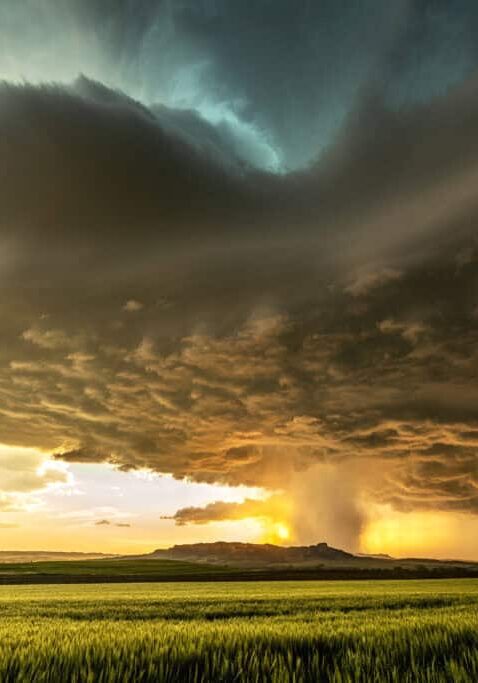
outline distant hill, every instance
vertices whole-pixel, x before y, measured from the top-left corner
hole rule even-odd
[[[33,551],[0,551],[0,564],[7,563],[45,562],[52,561],[75,561],[82,560],[105,559],[115,557],[111,554],[97,553],[67,552]]]
[[[349,562],[357,559],[353,554],[331,547],[324,542],[309,546],[298,546],[286,547],[269,544],[259,544],[228,542],[216,542],[214,543],[205,543],[178,545],[166,550],[159,549],[148,555],[152,559],[175,559],[226,564],[275,565],[294,565],[308,563],[317,564],[323,562]]]
[[[145,559],[166,559],[250,566],[319,564],[325,562],[348,562],[356,560],[355,556],[347,552],[331,547],[326,542],[310,546],[300,546],[286,547],[269,544],[259,544],[228,542],[216,542],[214,543],[204,543],[177,545],[165,550],[159,549],[148,555],[141,556]]]
[[[287,547],[270,544],[260,544],[229,542],[215,542],[213,543],[204,543],[177,545],[167,549],[158,549],[149,554],[140,556],[139,559],[165,559],[238,566],[262,567],[267,566],[295,566],[381,566],[387,564],[399,562],[388,556],[370,555],[356,555],[331,546],[324,542],[308,546],[293,546]]]
[[[71,583],[179,581],[243,581],[379,579],[410,579],[478,577],[478,563],[421,559],[398,559],[376,556],[357,556],[324,543],[308,546],[282,547],[268,544],[229,543],[219,542],[181,545],[139,556],[107,556],[99,554],[32,552],[0,553],[0,584]]]
[[[385,554],[353,554],[331,546],[324,542],[308,546],[293,546],[287,547],[270,544],[260,544],[229,542],[215,542],[213,543],[204,543],[177,545],[167,549],[158,549],[149,554],[139,556],[135,559],[150,560],[175,560],[247,568],[312,568],[337,569],[348,568],[356,570],[365,569],[409,569],[421,567],[434,568],[446,567],[451,565],[476,568],[478,565],[470,562],[448,561],[420,558],[397,559]]]

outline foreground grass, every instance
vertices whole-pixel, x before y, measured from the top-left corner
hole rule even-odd
[[[478,682],[478,580],[461,581],[309,582],[199,584],[157,584],[0,587],[0,682],[68,682],[248,681],[409,682]]]

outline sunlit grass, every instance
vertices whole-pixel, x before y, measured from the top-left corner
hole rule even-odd
[[[401,681],[478,681],[478,580],[451,581],[320,582],[131,584],[71,586],[16,586],[0,588],[0,676],[1,682],[112,681],[335,681]]]

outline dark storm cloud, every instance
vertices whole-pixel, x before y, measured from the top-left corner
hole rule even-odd
[[[371,498],[404,509],[424,508],[478,511],[477,477],[478,415],[478,250],[476,240],[478,161],[478,93],[473,79],[427,103],[394,109],[380,78],[364,90],[334,141],[309,170],[282,177],[260,172],[238,159],[235,136],[228,127],[210,125],[193,113],[142,103],[82,77],[71,86],[1,86],[0,91],[0,264],[2,336],[0,351],[0,442],[42,448],[69,462],[110,462],[122,469],[146,467],[201,481],[285,488],[292,477],[319,464],[373,461],[383,476],[378,486],[375,471],[363,485]],[[181,512],[178,521],[240,513],[234,504],[217,503],[213,510]],[[184,12],[181,19],[197,35],[197,14]],[[222,21],[223,11],[212,4],[204,10],[213,22]],[[287,114],[292,135],[301,123]],[[211,50],[228,52],[205,38]],[[361,523],[353,508],[354,530]],[[232,45],[228,59],[237,62]]]
[[[70,81],[80,73],[119,88],[149,104],[161,102],[174,107],[199,110],[201,116],[223,128],[233,128],[236,150],[262,165],[296,169],[314,160],[333,140],[349,111],[354,108],[363,88],[371,82],[384,82],[387,101],[395,106],[429,99],[471,75],[477,63],[475,34],[478,26],[478,14],[474,2],[462,1],[458,10],[450,0],[396,0],[393,4],[369,0],[342,2],[331,0],[256,0],[246,3],[229,0],[119,0],[47,0],[43,2],[4,0],[0,9],[0,76],[12,79]],[[262,144],[262,155],[253,148],[252,141]]]
[[[213,161],[214,145],[207,140],[208,126],[202,123],[203,133],[197,146],[188,145],[178,136],[168,135],[152,112],[127,97],[80,78],[72,89],[50,86],[39,88],[3,85],[1,91],[2,159],[2,181],[1,200],[4,211],[4,223],[18,238],[26,230],[30,241],[37,240],[36,248],[49,238],[48,250],[59,250],[64,246],[68,247],[75,234],[79,246],[89,247],[93,236],[98,244],[113,246],[112,239],[122,242],[131,236],[131,224],[134,220],[141,237],[160,236],[164,227],[170,240],[173,236],[169,227],[174,221],[175,231],[194,238],[192,218],[201,225],[205,208],[207,229],[212,230],[226,208],[237,212],[244,201],[239,181],[232,188],[233,157],[226,169]]]

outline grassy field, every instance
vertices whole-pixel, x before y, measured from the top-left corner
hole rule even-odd
[[[377,560],[362,560],[355,566],[334,562],[312,566],[298,566],[266,565],[251,567],[240,565],[226,565],[177,560],[117,559],[0,563],[0,585],[18,584],[69,583],[175,582],[180,581],[251,581],[296,580],[391,579],[462,578],[478,578],[478,564],[470,565],[463,563],[429,563],[425,561],[391,562],[377,566]]]
[[[249,683],[257,681],[410,682],[478,682],[478,580],[463,580],[360,582],[289,582],[126,584],[67,586],[0,586],[0,680],[4,683],[70,682],[77,683],[192,681],[243,681]]]
[[[236,575],[238,571],[219,566],[181,561],[159,560],[123,560],[110,559],[106,560],[58,561],[0,564],[0,583],[12,580],[27,583],[44,580],[49,582],[66,581],[71,578],[74,582],[90,580],[95,581],[122,581],[131,579],[135,582],[150,581],[166,581],[179,579],[184,581],[197,580],[217,580],[232,575]]]

